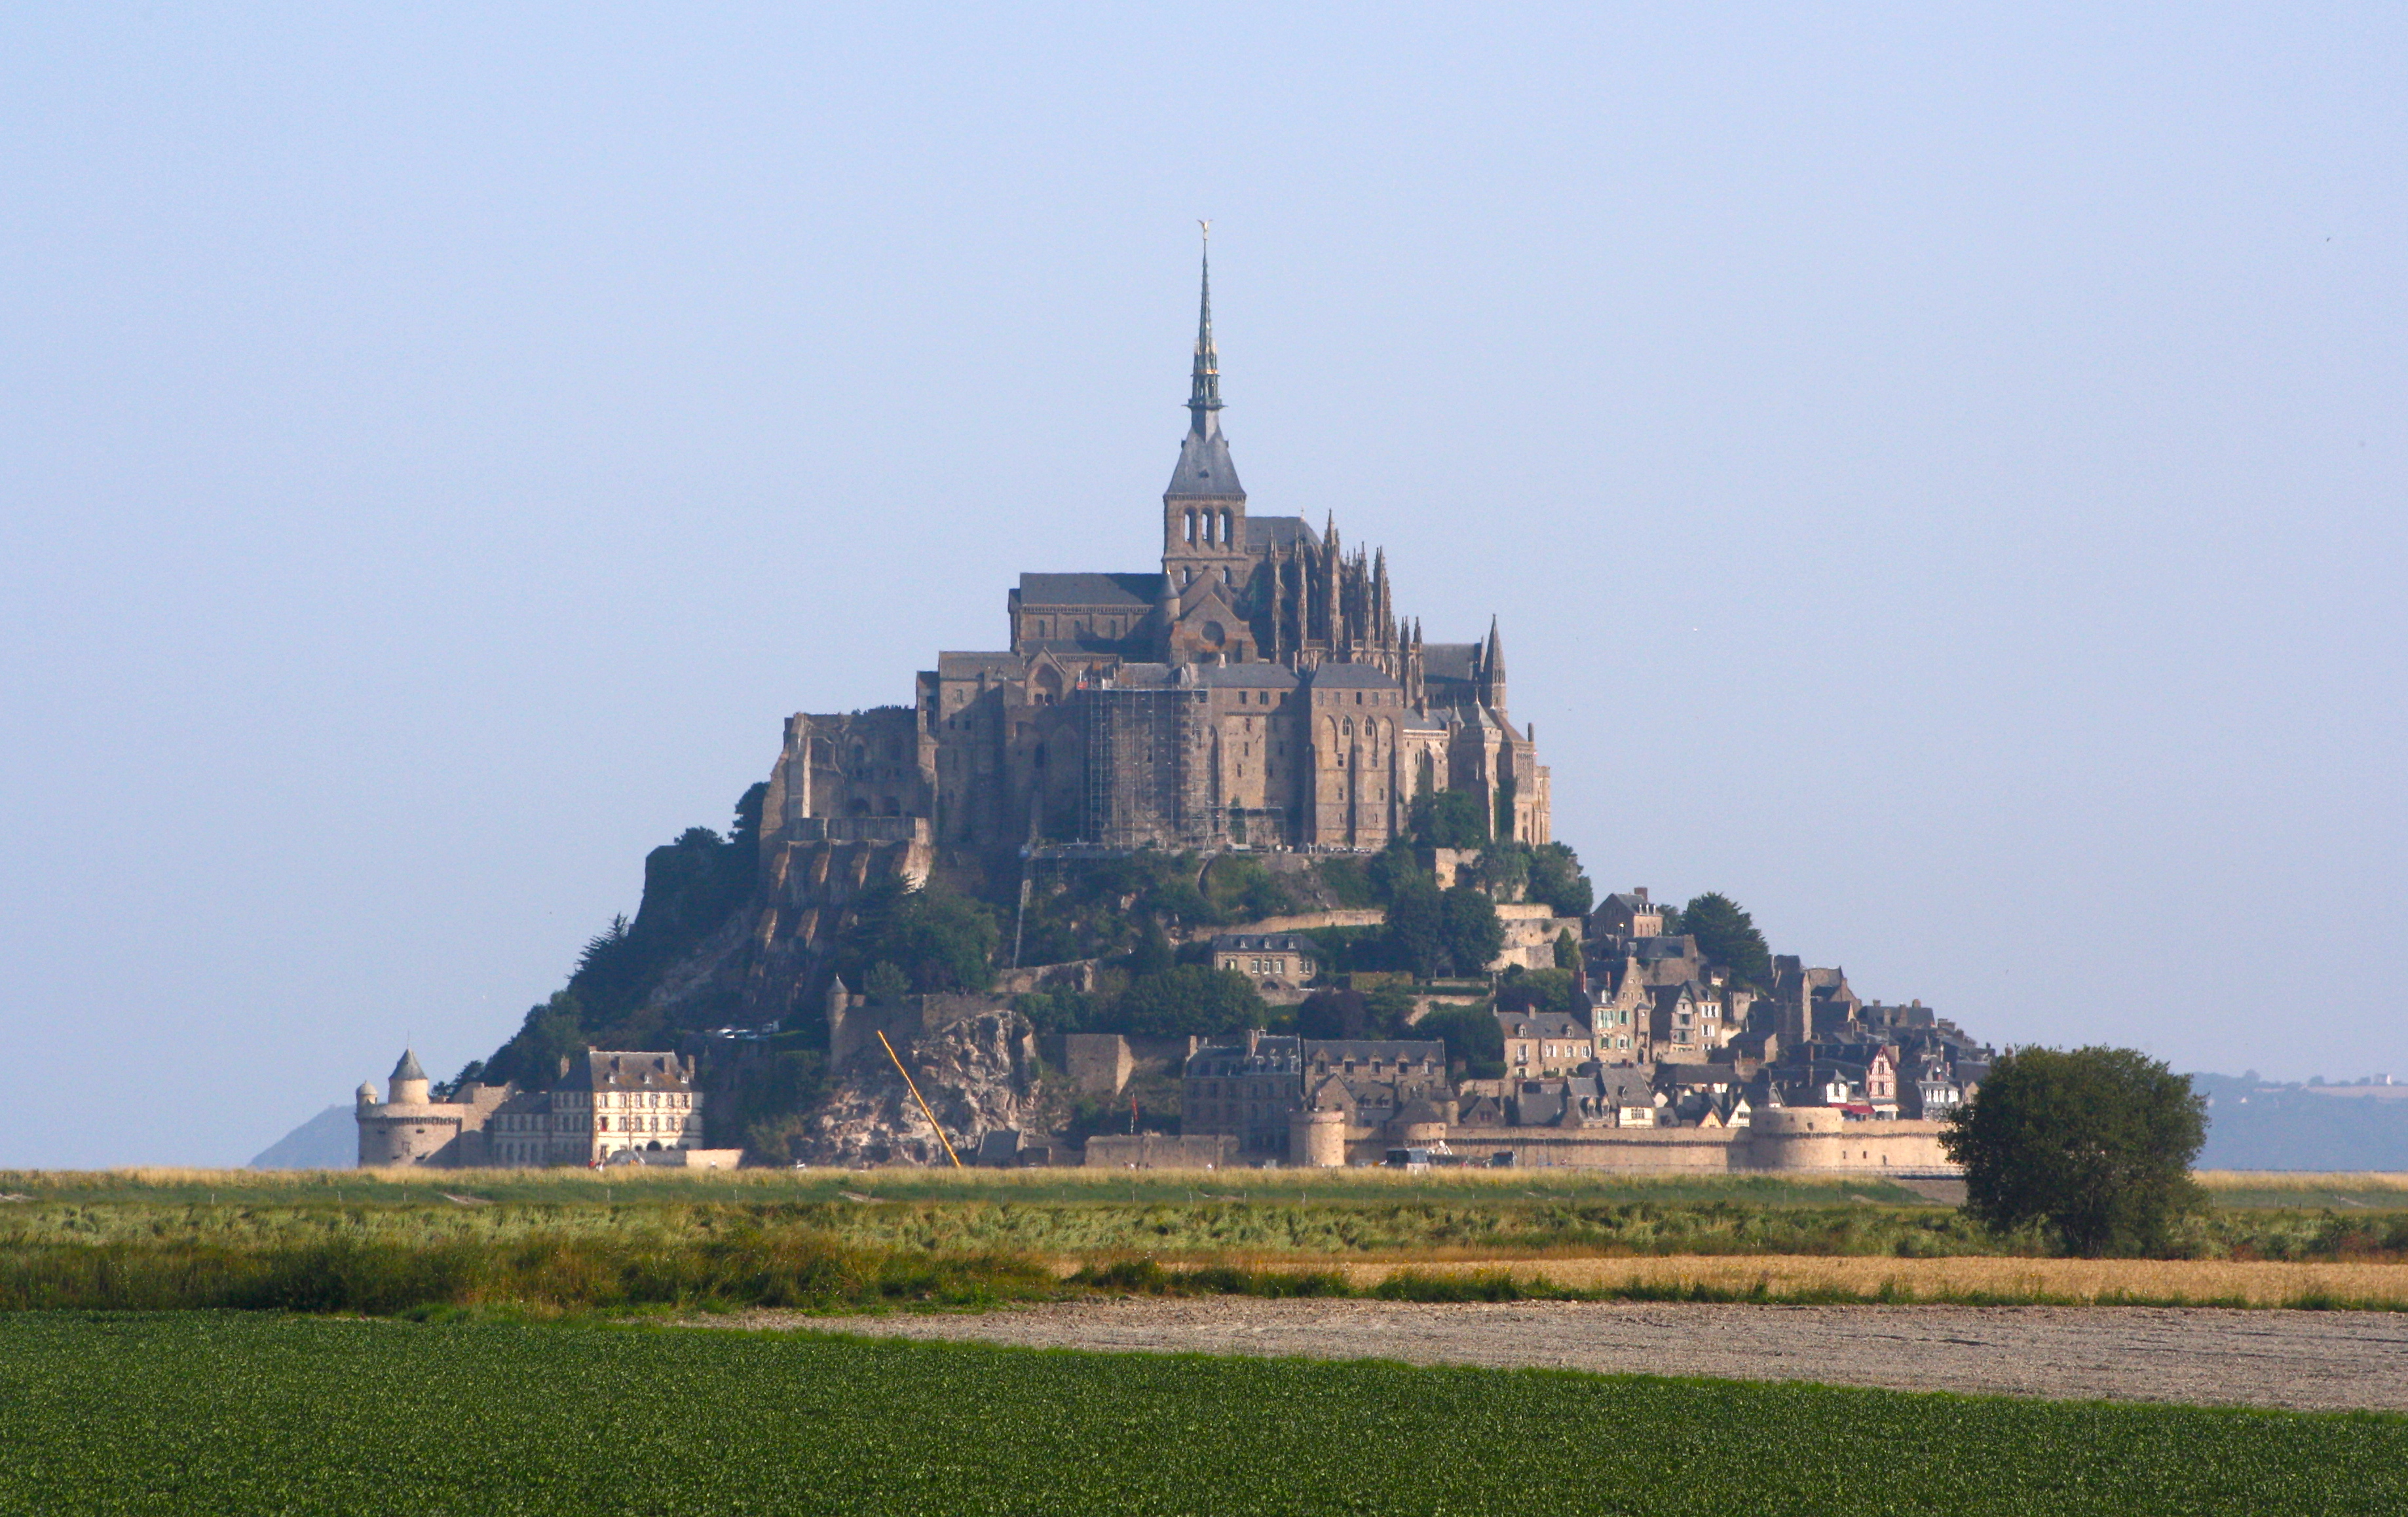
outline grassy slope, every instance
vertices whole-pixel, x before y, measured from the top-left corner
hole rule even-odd
[[[0,1319],[0,1510],[164,1512],[1312,1512],[1947,1513],[2276,1511],[2391,1512],[2408,1503],[2408,1419],[1909,1395],[1875,1391],[1390,1366],[1125,1356],[687,1332],[197,1315],[96,1319],[42,1314]]]

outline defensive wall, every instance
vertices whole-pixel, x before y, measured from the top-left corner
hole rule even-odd
[[[1939,1142],[1944,1123],[1920,1121],[1850,1121],[1832,1109],[1788,1108],[1758,1111],[1747,1127],[1615,1128],[1452,1127],[1444,1138],[1452,1152],[1475,1164],[1497,1151],[1512,1151],[1520,1167],[1571,1167],[1642,1173],[1865,1173],[1924,1174],[1956,1171]],[[1350,1163],[1380,1163],[1376,1141],[1349,1141],[1347,1148]]]

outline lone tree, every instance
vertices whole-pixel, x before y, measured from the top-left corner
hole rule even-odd
[[[2008,1231],[2038,1221],[2064,1252],[2086,1256],[2158,1254],[2168,1250],[2174,1222],[2200,1199],[2188,1169],[2205,1138],[2206,1108],[2188,1080],[2135,1050],[2091,1047],[2069,1052],[2037,1047],[2010,1052],[1994,1064],[1972,1100],[1951,1114],[1942,1141],[1950,1157],[1966,1168],[1969,1214],[1990,1227]]]

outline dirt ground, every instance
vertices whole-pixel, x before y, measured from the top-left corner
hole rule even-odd
[[[1209,1298],[1189,1300],[1122,1299],[1047,1305],[985,1313],[827,1318],[760,1310],[707,1324],[1099,1350],[1402,1360],[1406,1362],[1819,1382],[1916,1391],[2241,1405],[2320,1410],[2366,1409],[2408,1411],[2408,1313],[2138,1308],[1792,1307],[1552,1302],[1456,1304]]]

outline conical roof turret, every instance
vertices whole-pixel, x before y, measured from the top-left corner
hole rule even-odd
[[[424,1081],[428,1078],[416,1057],[413,1050],[406,1049],[388,1079],[394,1081],[412,1080]]]

